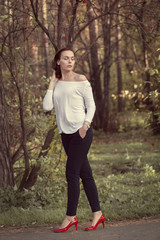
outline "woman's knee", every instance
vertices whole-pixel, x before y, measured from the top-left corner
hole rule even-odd
[[[80,175],[81,180],[82,178],[82,182],[91,181],[95,180],[94,179],[92,173],[92,171],[87,171],[89,172],[82,172]]]
[[[67,182],[74,183],[79,183],[79,178],[80,178],[79,174],[73,173],[69,172],[71,171],[66,171],[66,178]]]

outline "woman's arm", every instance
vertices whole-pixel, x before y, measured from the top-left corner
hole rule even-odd
[[[57,79],[55,75],[55,71],[54,70],[52,77],[52,78],[49,85],[48,90],[53,90],[56,82],[57,82]]]
[[[94,100],[91,86],[89,82],[87,82],[87,84],[83,92],[83,96],[85,105],[85,107],[87,110],[87,111],[86,115],[85,120],[82,127],[79,129],[79,133],[82,138],[84,138],[88,129],[90,128],[90,125],[94,116],[96,107],[95,104]]]
[[[46,111],[51,111],[53,108],[54,107],[53,102],[53,90],[55,86],[55,84],[57,80],[55,76],[55,72],[53,72],[52,78],[49,85],[48,89],[45,96],[43,100],[43,109]]]
[[[85,124],[87,125],[91,123],[95,113],[96,108],[93,96],[92,88],[90,83],[88,82],[83,93],[83,96],[86,110],[87,110],[84,123]]]

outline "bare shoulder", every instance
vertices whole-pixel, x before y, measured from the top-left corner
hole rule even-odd
[[[78,81],[88,81],[88,80],[85,75],[81,74],[77,74],[77,72],[75,76],[77,82]]]

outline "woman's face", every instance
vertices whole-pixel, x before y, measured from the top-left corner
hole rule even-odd
[[[75,63],[75,59],[74,54],[71,50],[67,50],[65,51],[64,51],[61,53],[60,60],[57,61],[57,64],[60,65],[62,71],[69,71],[73,70],[74,65]]]

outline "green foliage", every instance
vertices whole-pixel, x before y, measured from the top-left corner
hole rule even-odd
[[[140,130],[139,132],[135,132],[107,135],[102,134],[96,137],[95,143],[92,147],[89,158],[92,159],[91,163],[93,171],[97,180],[96,182],[98,187],[102,208],[109,219],[111,219],[140,218],[144,216],[147,216],[159,214],[160,208],[159,193],[160,195],[160,174],[159,151],[160,139],[154,137],[147,131]]]
[[[30,168],[32,168],[32,166],[38,164],[36,163],[41,164],[41,161],[43,161],[43,158],[38,158],[38,156],[44,143],[47,133],[49,129],[54,127],[55,123],[55,116],[54,114],[50,115],[45,115],[45,113],[37,115],[33,115],[29,118],[27,118],[26,124],[28,125],[30,129],[35,129],[34,133],[32,135],[28,140],[27,143],[28,153],[30,161]],[[59,153],[61,146],[60,137],[58,133],[58,130],[56,128],[54,138],[50,146],[49,152],[48,154],[50,155],[54,153],[53,159],[54,157],[55,161],[59,161]],[[15,173],[15,181],[17,186],[19,186],[23,173],[24,172],[20,169],[24,169],[24,158],[23,153],[17,160],[14,165]],[[16,141],[15,149],[19,146]]]
[[[148,114],[147,112],[131,111],[127,111],[124,113],[125,112],[113,114],[110,115],[109,128],[109,132],[113,132],[111,133],[117,132],[121,133],[124,132],[128,132],[141,129],[142,130],[146,125],[146,123],[148,119]]]
[[[59,165],[59,168],[54,169],[56,168],[50,166],[50,158],[49,162],[46,157],[45,160],[43,164],[42,165],[36,184],[29,190],[25,189],[22,192],[18,191],[16,187],[12,188],[13,187],[1,188],[0,189],[0,212],[4,212],[8,210],[12,207],[25,209],[29,209],[34,207],[37,208],[48,207],[46,206],[55,207],[53,208],[58,207],[58,205],[62,200],[63,202],[63,194],[66,193],[66,183],[64,173],[64,165],[63,163]]]
[[[35,201],[35,196],[32,191],[29,191],[25,189],[23,192],[20,192],[14,188],[8,187],[6,188],[0,188],[0,211],[3,212],[7,211],[10,207],[20,207],[25,209],[30,207],[31,206],[40,207],[39,202]]]
[[[98,186],[100,194],[100,198],[107,215],[110,219],[114,219],[114,218],[118,219],[131,218],[146,216],[155,215],[159,213],[160,205],[159,197],[160,191],[160,176],[156,174],[152,167],[146,166],[143,173],[136,174],[132,173],[128,173],[123,175],[122,174],[117,176],[115,175],[109,175],[106,180],[105,180],[100,184]]]
[[[2,214],[0,212],[0,223],[1,227],[4,226],[8,226],[8,225],[12,226],[19,225],[17,226],[28,225],[36,225],[51,224],[55,222],[60,222],[65,214],[65,209],[51,209],[38,208],[32,207],[27,209],[14,207],[11,207],[10,209]]]
[[[150,131],[144,131],[140,130],[127,133],[123,133],[107,135],[101,132],[94,131],[94,140],[88,156],[90,160],[91,165],[99,193],[99,197],[102,209],[108,219],[116,219],[120,220],[124,219],[141,218],[141,217],[155,215],[160,213],[160,202],[159,198],[160,192],[160,176],[159,149],[160,139],[151,135]],[[65,167],[66,157],[63,149],[61,153],[61,158],[56,158],[57,155],[51,151],[49,155],[41,159],[41,167],[36,184],[29,190],[25,190],[22,192],[18,192],[17,189],[7,188],[0,189],[0,225],[46,224],[60,223],[65,215],[67,200],[67,186],[65,176]],[[77,215],[82,221],[89,221],[92,216],[91,210],[82,185],[81,183],[81,191],[78,208]],[[58,151],[62,147],[58,146]]]
[[[122,113],[118,114],[117,118],[119,127],[118,131],[121,132],[128,132],[134,130],[143,129],[143,128],[145,121],[145,117],[146,119],[145,113],[134,112],[132,111],[133,112],[129,112],[124,115],[124,113]]]
[[[149,109],[148,120],[148,126],[150,126],[154,135],[160,134],[160,79],[159,74],[160,72],[159,49],[157,49],[157,54],[156,54],[154,59],[152,59],[152,63],[150,68],[146,69],[146,72],[148,72],[150,76],[150,89],[149,94],[147,91],[147,93],[144,100],[143,100],[146,109]]]

